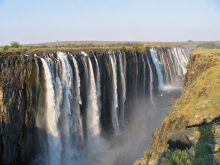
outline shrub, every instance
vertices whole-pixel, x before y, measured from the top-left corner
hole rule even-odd
[[[11,47],[7,45],[2,48],[3,51],[6,51]]]
[[[192,164],[192,159],[188,151],[189,150],[182,150],[176,149],[178,150],[171,151],[166,157],[161,159],[161,164],[172,165],[192,165],[193,163]]]
[[[18,42],[14,41],[10,43],[11,47],[15,48],[19,48],[21,46]]]

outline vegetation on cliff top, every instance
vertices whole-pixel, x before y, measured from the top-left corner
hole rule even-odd
[[[173,108],[173,109],[178,111],[178,113],[186,117],[189,121],[188,126],[196,125],[201,123],[205,121],[208,122],[212,121],[216,117],[220,116],[220,50],[197,50],[192,53],[190,62],[188,66],[188,70],[187,77],[183,94],[179,100],[176,103]]]
[[[87,50],[96,50],[111,49],[132,50],[136,50],[143,51],[149,48],[150,47],[167,47],[180,46],[184,44],[182,43],[175,43],[163,42],[165,43],[159,42],[97,42],[73,43],[67,43],[61,43],[54,43],[30,45],[21,45],[17,42],[13,42],[9,45],[4,46],[0,46],[0,54],[4,54],[28,52],[34,53],[43,52],[47,52],[62,51],[66,52],[70,51]]]
[[[200,48],[213,49],[220,49],[220,42],[218,41],[214,42],[203,42],[197,45],[199,46],[196,47]]]
[[[186,79],[182,96],[177,100],[172,109],[167,115],[164,120],[161,127],[155,131],[152,144],[150,150],[144,154],[144,157],[136,162],[137,165],[144,164],[168,164],[172,165],[174,164],[181,165],[190,164],[188,165],[196,164],[194,165],[220,164],[220,90],[220,50],[215,50],[199,49],[192,52],[188,66],[188,72],[186,76]]]

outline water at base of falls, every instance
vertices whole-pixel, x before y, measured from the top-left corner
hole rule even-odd
[[[89,164],[93,165],[132,164],[149,145],[153,130],[158,127],[174,100],[178,97],[181,90],[181,83],[186,72],[186,65],[188,61],[182,48],[159,49],[153,48],[146,54],[131,53],[120,51],[109,51],[108,53],[100,55],[95,53],[89,53],[81,52],[77,55],[68,54],[61,52],[40,57],[39,68],[39,73],[40,95],[43,99],[40,99],[36,123],[39,133],[39,150],[37,155],[33,161],[33,164],[58,165],[68,165],[75,164],[80,165]]]

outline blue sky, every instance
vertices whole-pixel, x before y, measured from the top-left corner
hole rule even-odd
[[[21,43],[35,43],[53,41],[93,40],[116,41],[168,41],[197,40],[220,40],[220,0],[0,0],[0,45],[8,44],[12,41],[17,41]]]

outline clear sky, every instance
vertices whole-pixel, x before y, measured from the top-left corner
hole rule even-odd
[[[54,41],[98,40],[111,41],[172,41],[191,40],[220,40],[220,0],[0,0],[0,45],[8,44],[12,41],[17,41],[21,43],[34,43]]]

